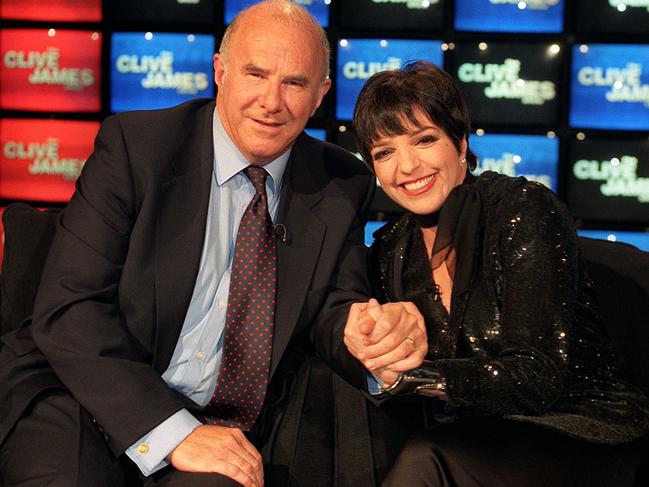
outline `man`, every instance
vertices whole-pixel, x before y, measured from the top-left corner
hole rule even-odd
[[[195,100],[167,110],[123,114],[107,118],[60,223],[43,276],[31,326],[4,337],[1,358],[0,472],[5,485],[116,486],[142,475],[146,485],[264,485],[261,449],[272,440],[270,428],[280,408],[261,407],[275,392],[291,386],[285,380],[296,350],[319,315],[318,334],[338,337],[320,347],[344,355],[362,375],[364,369],[339,345],[351,302],[367,300],[362,221],[372,195],[373,181],[355,158],[337,147],[311,139],[301,132],[329,89],[328,46],[324,32],[304,10],[285,0],[269,0],[243,11],[228,28],[214,61],[217,101]],[[388,308],[377,342],[389,335],[394,340],[420,326],[411,314]],[[255,307],[260,331],[253,348],[244,349],[250,333],[236,314]],[[260,273],[248,278],[244,270],[256,244],[266,252],[251,265]],[[396,348],[388,339],[376,351],[377,357]],[[264,242],[249,244],[251,235],[263,234]],[[398,336],[392,331],[396,323],[406,323]],[[242,293],[249,302],[233,304]]]

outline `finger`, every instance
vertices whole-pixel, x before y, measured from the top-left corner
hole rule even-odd
[[[389,368],[394,371],[403,372],[414,369],[420,367],[423,362],[426,355],[426,349],[422,350],[417,350],[405,358],[399,361],[393,363],[389,365]]]
[[[223,460],[219,459],[214,461],[212,465],[212,472],[226,476],[246,487],[259,487],[263,486],[263,483],[259,483],[255,477],[250,475],[230,461]]]
[[[402,339],[400,334],[392,334],[387,336],[383,341],[376,345],[370,347],[366,347],[365,351],[366,355],[362,362],[370,370],[388,366],[392,368],[394,364],[408,358],[413,355],[413,363],[418,361],[427,353],[428,345],[425,335],[416,327],[406,339]]]
[[[365,359],[374,358],[388,353],[401,345],[405,339],[413,350],[417,348],[427,341],[425,334],[418,325],[416,319],[411,316],[408,320],[403,321],[378,341],[373,343],[369,343],[364,349]],[[372,339],[368,337],[368,342]]]
[[[373,333],[368,337],[371,343],[377,343],[380,341],[395,328],[405,326],[403,325],[410,326],[416,322],[416,316],[407,311],[407,308],[400,303],[388,303],[381,306],[381,312],[376,322]]]
[[[237,429],[233,429],[235,439],[241,448],[242,455],[245,456],[246,461],[253,467],[257,474],[258,479],[263,485],[263,463],[261,455],[259,452],[246,437],[242,431]]]
[[[361,334],[366,335],[371,334],[374,330],[376,322],[376,318],[374,317],[374,313],[370,312],[365,312],[360,315],[357,321],[358,323],[358,329]]]

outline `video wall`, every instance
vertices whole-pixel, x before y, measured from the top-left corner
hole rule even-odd
[[[568,206],[583,230],[645,233],[649,227],[649,0],[297,0],[325,27],[331,43],[333,88],[309,124],[309,133],[357,152],[350,123],[356,98],[365,81],[376,72],[400,67],[410,60],[425,59],[447,69],[458,80],[472,114],[471,146],[479,159],[477,173],[488,170],[535,179],[555,191]],[[101,120],[113,112],[168,107],[194,97],[214,97],[212,58],[227,24],[242,9],[256,2],[247,0],[0,0],[0,209],[12,201],[25,201],[38,206],[63,206],[74,190],[74,182],[90,152]],[[379,190],[371,211],[376,222],[402,211]]]

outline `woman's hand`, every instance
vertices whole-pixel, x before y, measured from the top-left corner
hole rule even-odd
[[[400,372],[416,368],[422,363],[428,348],[424,319],[414,304],[410,302],[399,302],[380,304],[374,298],[366,303],[354,303],[350,309],[344,335],[344,342],[351,354],[362,363],[371,372],[380,377],[387,386],[395,381]]]

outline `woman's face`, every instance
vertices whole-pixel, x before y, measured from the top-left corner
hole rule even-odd
[[[381,137],[373,142],[370,152],[376,176],[387,195],[404,208],[416,214],[425,215],[438,211],[453,188],[462,183],[466,174],[466,164],[459,164],[466,154],[466,138],[461,141],[459,153],[448,135],[421,111],[417,111],[416,116],[419,127],[413,125],[405,119],[406,134]]]

